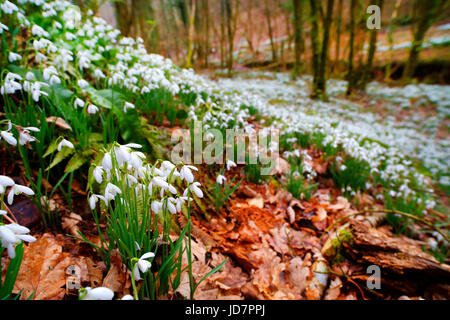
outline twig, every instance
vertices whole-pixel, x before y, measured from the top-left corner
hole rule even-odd
[[[6,215],[4,216],[6,220],[7,220],[11,223],[16,223],[17,225],[17,221],[13,213],[12,212],[3,200],[2,201],[3,207],[5,208],[7,212],[11,215],[12,219],[10,218]]]

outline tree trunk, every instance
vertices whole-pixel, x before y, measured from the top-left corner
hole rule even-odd
[[[302,72],[301,57],[304,48],[302,39],[303,35],[302,7],[301,0],[293,0],[294,12],[294,34],[295,56],[295,62],[293,70],[293,77],[296,77]]]
[[[317,86],[317,92],[320,97],[325,101],[327,100],[326,89],[326,76],[328,56],[328,49],[330,29],[332,20],[332,16],[334,3],[334,0],[327,0],[327,10],[323,28],[324,30],[322,46],[321,55],[318,73]]]
[[[425,1],[421,0],[416,0],[415,4],[417,9],[416,14],[418,14],[417,20],[417,24],[416,29],[414,33],[414,39],[410,51],[409,58],[403,73],[403,79],[405,80],[413,77],[419,58],[420,53],[425,35],[432,23],[434,17],[436,16],[438,7],[440,2],[439,0],[429,0]]]
[[[344,0],[339,0],[338,5],[338,9],[336,23],[336,40],[335,45],[336,43],[335,50],[335,62],[333,66],[333,71],[335,70],[340,60],[340,42],[341,38],[342,22],[343,1]]]
[[[276,48],[273,36],[273,32],[271,18],[271,11],[269,7],[269,0],[264,0],[265,12],[268,28],[268,33],[270,41],[272,54],[272,62],[276,62],[277,61],[277,57]]]
[[[355,27],[355,14],[356,0],[351,0],[350,7],[350,23],[349,27],[350,29],[349,52],[348,71],[347,78],[348,82],[347,95],[350,95],[355,86],[355,77],[353,68],[354,68],[353,64],[354,56],[354,49]]]
[[[207,68],[209,67],[209,63],[210,43],[210,19],[209,4],[209,0],[203,0],[205,19],[204,24],[205,22],[205,41],[204,45],[205,55],[205,67]]]
[[[118,2],[114,2],[115,13],[118,26],[119,29],[124,36],[129,36],[130,34],[131,20],[131,8],[128,2],[129,1],[116,1]]]
[[[394,21],[397,16],[399,8],[401,4],[402,0],[397,0],[395,4],[394,9],[392,13],[387,33],[387,38],[390,46],[389,53],[389,60],[386,65],[385,72],[385,80],[386,82],[390,79],[392,62],[393,58],[393,39],[394,25]]]
[[[195,26],[195,19],[196,5],[195,1],[192,1],[192,5],[189,9],[188,32],[188,54],[187,52],[185,67],[187,68],[191,68],[192,66],[192,60],[194,51],[193,44],[194,46]]]
[[[364,69],[360,87],[361,90],[365,91],[367,83],[368,83],[371,77],[371,75],[370,77],[374,57],[376,50],[377,37],[378,31],[377,29],[373,29],[371,32],[370,39],[367,61]],[[380,15],[382,8],[383,4],[383,0],[377,0],[375,4],[379,6],[380,8]]]
[[[310,0],[310,4],[311,10],[310,9],[311,23],[311,29],[310,33],[311,37],[312,57],[313,73],[313,82],[311,95],[314,99],[318,96],[317,85],[320,57],[319,23],[319,19],[320,17],[319,12],[318,5],[316,0]]]

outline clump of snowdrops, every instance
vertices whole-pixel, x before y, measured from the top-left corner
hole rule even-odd
[[[145,155],[139,150],[141,146],[137,144],[120,145],[115,143],[111,148],[105,151],[101,162],[91,168],[90,186],[92,193],[88,201],[93,212],[101,242],[101,246],[92,245],[108,266],[112,254],[117,249],[123,261],[131,272],[131,279],[134,299],[146,298],[155,299],[170,292],[175,292],[180,284],[182,272],[188,271],[192,298],[198,283],[195,285],[192,273],[190,204],[194,195],[199,198],[203,197],[200,183],[195,181],[193,172],[197,171],[197,167],[181,164],[177,166],[169,161],[157,161],[153,164],[147,162]],[[176,237],[170,232],[178,227],[173,217],[177,214],[186,214],[187,224]],[[106,240],[99,224],[106,219]],[[187,256],[187,266],[183,265],[183,255]],[[139,290],[137,283],[141,283]]]

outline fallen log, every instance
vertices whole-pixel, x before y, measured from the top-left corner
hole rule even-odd
[[[366,265],[377,265],[381,271],[381,281],[382,289],[398,293],[410,295],[423,296],[427,288],[431,286],[450,284],[450,266],[446,264],[441,264],[431,255],[422,251],[420,244],[415,240],[404,237],[396,236],[385,230],[376,229],[365,223],[357,220],[351,220],[348,229],[351,233],[353,237],[351,243],[344,243],[343,246],[345,254],[358,263]],[[362,281],[367,280],[368,276],[364,275],[355,278]]]

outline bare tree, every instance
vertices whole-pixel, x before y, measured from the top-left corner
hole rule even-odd
[[[301,73],[302,69],[301,60],[301,56],[303,52],[304,48],[303,35],[303,19],[302,0],[293,0],[294,14],[294,36],[295,54],[294,52],[295,58],[295,62],[292,75],[296,77]]]
[[[339,62],[340,58],[340,49],[341,41],[340,43],[341,38],[342,22],[343,2],[343,0],[339,0],[338,3],[337,9],[336,30],[335,52],[335,61],[333,66],[333,70],[335,69]]]
[[[328,49],[330,30],[332,19],[334,0],[327,0],[327,9],[323,27],[324,30],[319,68],[317,76],[318,78],[316,82],[316,93],[313,93],[313,95],[319,95],[323,100],[327,100],[326,89],[326,69],[328,58]]]
[[[268,33],[270,41],[271,48],[272,54],[272,62],[276,62],[277,60],[277,51],[274,39],[272,24],[272,11],[269,5],[269,0],[264,0],[264,4],[265,16],[267,21]]]
[[[360,84],[359,86],[361,90],[365,91],[366,86],[369,80],[372,69],[373,60],[375,55],[377,39],[378,30],[377,29],[373,29],[370,33],[370,42],[368,52],[367,60],[363,73]],[[383,0],[376,0],[375,4],[379,7],[381,12],[381,10],[383,5]]]
[[[354,50],[355,28],[355,16],[356,0],[351,0],[350,5],[350,22],[349,27],[350,31],[349,50],[348,71],[347,76],[348,84],[347,91],[347,95],[350,95],[355,86],[356,78],[355,74],[354,73]]]
[[[320,51],[319,28],[319,19],[320,15],[319,10],[319,2],[315,0],[310,0],[310,8],[311,28],[310,32],[311,40],[312,57],[313,73],[313,81],[312,94],[311,94],[314,98],[318,96],[317,87],[318,74],[320,61]]]
[[[403,80],[413,77],[416,67],[418,63],[420,53],[425,35],[432,23],[437,14],[439,6],[445,2],[445,0],[429,0],[425,1],[421,0],[415,0],[414,5],[414,16],[416,23],[412,45],[410,51],[408,60],[403,73]]]

